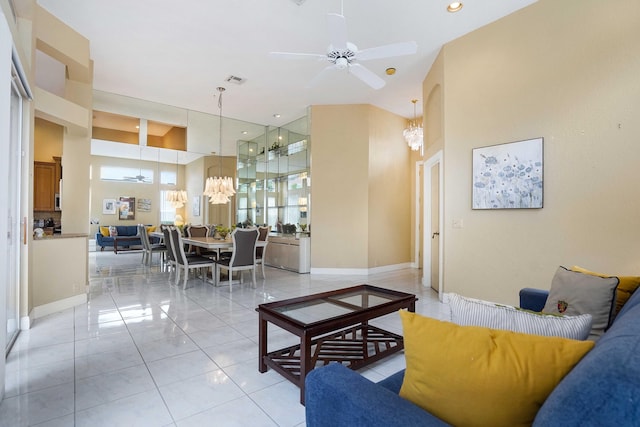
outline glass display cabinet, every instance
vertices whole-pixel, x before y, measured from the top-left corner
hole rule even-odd
[[[271,226],[273,231],[286,232],[305,231],[310,221],[311,184],[310,169],[310,139],[307,133],[307,117],[304,117],[286,126],[267,128],[265,134],[250,141],[238,141],[238,158],[237,219],[237,223],[267,224]],[[281,226],[288,226],[286,231]]]

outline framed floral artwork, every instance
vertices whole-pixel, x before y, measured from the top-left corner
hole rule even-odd
[[[543,137],[532,139],[472,149],[472,209],[537,209],[543,207]]]

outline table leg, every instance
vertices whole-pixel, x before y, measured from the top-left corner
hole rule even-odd
[[[118,247],[118,243],[117,239],[114,239],[114,253],[117,254]]]
[[[259,317],[259,372],[263,373],[267,371],[267,367],[264,361],[267,354],[267,321],[262,318],[262,314]]]
[[[311,365],[311,337],[307,333],[303,333],[301,337],[300,348],[300,378],[299,382],[300,394],[300,403],[304,405],[305,401],[305,382],[306,376],[313,368]]]

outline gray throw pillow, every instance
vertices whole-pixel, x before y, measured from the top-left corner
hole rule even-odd
[[[582,273],[571,271],[561,266],[557,270],[552,281],[550,292],[542,312],[546,313],[576,316],[583,314],[591,314],[593,319],[592,327],[588,339],[596,341],[610,324],[615,304],[616,289],[619,282],[617,277],[603,278]]]

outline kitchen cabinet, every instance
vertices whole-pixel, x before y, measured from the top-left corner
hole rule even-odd
[[[56,163],[42,162],[36,161],[34,164],[34,211],[40,211],[51,212],[55,210],[56,177]]]

